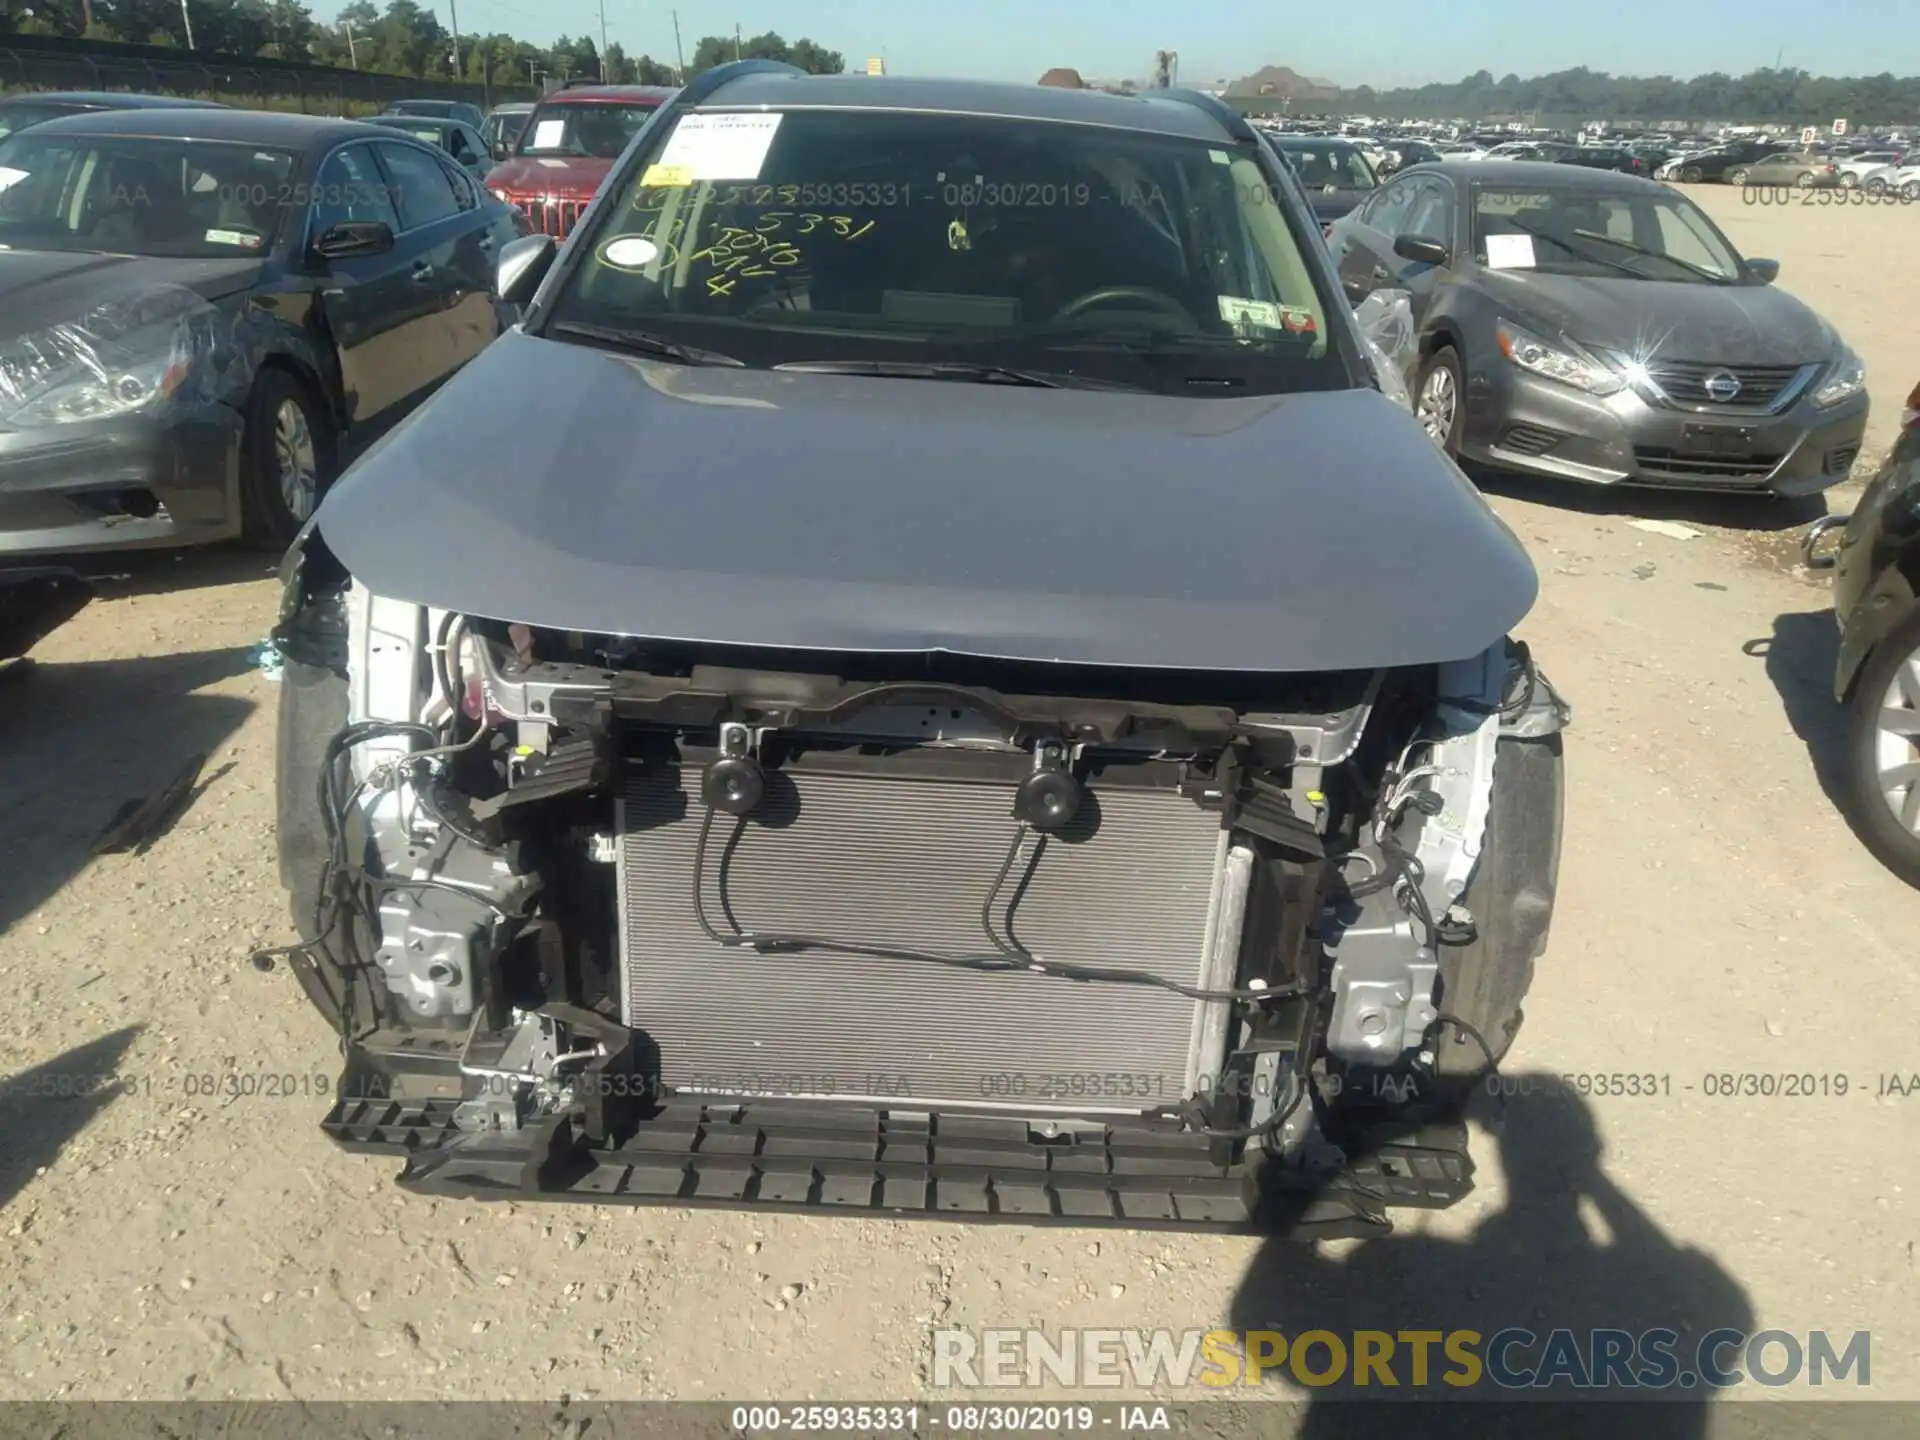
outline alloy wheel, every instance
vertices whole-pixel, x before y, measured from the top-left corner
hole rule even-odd
[[[1810,172],[1801,172],[1796,178],[1796,186],[1801,189],[1809,189],[1813,188],[1815,176]]]
[[[1435,443],[1444,447],[1452,434],[1457,407],[1457,394],[1451,370],[1436,364],[1429,372],[1422,383],[1416,409],[1417,416],[1429,436]]]
[[[282,401],[275,415],[274,448],[278,481],[281,497],[289,513],[302,523],[311,516],[317,499],[318,479],[317,450],[305,412],[298,402],[290,398]]]
[[[1882,697],[1875,729],[1874,753],[1879,792],[1904,829],[1920,836],[1920,649],[1910,653],[1896,669]]]
[[[1910,180],[1903,184],[1900,193],[1903,200],[1910,202],[1920,202],[1920,180]]]

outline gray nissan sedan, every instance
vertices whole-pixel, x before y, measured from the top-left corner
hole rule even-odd
[[[1531,162],[1441,163],[1409,168],[1332,228],[1328,238],[1350,297],[1389,286],[1410,291],[1420,335],[1420,359],[1409,381],[1427,432],[1452,455],[1497,467],[1596,483],[1808,494],[1846,479],[1860,448],[1868,413],[1864,366],[1829,323],[1773,285],[1778,262],[1744,258],[1698,206],[1664,185],[1632,176]]]

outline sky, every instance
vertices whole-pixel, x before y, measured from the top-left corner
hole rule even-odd
[[[731,0],[680,0],[679,25],[688,56],[702,35],[776,31],[791,42],[804,36],[844,53],[851,69],[884,52],[889,72],[1030,81],[1052,66],[1069,66],[1094,79],[1146,78],[1159,48],[1180,54],[1180,83],[1205,87],[1273,63],[1349,87],[1367,83],[1379,88],[1457,80],[1482,68],[1526,76],[1583,65],[1609,73],[1691,75],[1717,69],[1737,74],[1778,62],[1817,74],[1920,73],[1920,0],[1825,0],[1815,20],[1797,0],[1605,0],[1592,4],[1542,4],[1540,0],[1487,0],[1470,7],[1425,0],[1374,0],[1362,6],[1231,0],[1178,4],[1140,0]],[[599,36],[601,0],[454,0],[463,34],[503,30],[540,44],[564,34]],[[604,0],[607,34],[630,54],[675,59],[671,0]],[[329,20],[341,5],[319,0],[315,15]],[[440,20],[449,21],[448,0],[432,0]]]

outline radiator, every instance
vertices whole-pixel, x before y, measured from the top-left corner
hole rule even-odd
[[[1221,1028],[1192,999],[1155,987],[956,970],[916,961],[809,951],[764,954],[716,945],[698,926],[691,899],[700,816],[697,768],[668,767],[629,777],[618,807],[620,923],[625,1021],[656,1048],[662,1084],[683,1091],[884,1100],[906,1109],[925,1101],[1083,1114],[1137,1112],[1179,1103],[1198,1074],[1216,1074]],[[993,954],[979,912],[1015,833],[1008,782],[781,771],[760,816],[748,819],[726,863],[726,896],[742,929],[953,954]],[[1211,923],[1221,906],[1227,852],[1219,818],[1172,791],[1096,787],[1075,828],[1044,843],[1013,913],[1014,934],[1032,954],[1085,967],[1138,970],[1193,986],[1222,961]],[[708,918],[724,933],[719,862],[737,822],[716,816],[702,877]],[[995,910],[1002,914],[1038,843],[1030,837]]]

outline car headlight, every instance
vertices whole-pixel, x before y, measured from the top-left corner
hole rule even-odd
[[[116,418],[147,409],[175,392],[187,377],[191,359],[180,346],[170,345],[165,349],[130,362],[105,353],[93,355],[85,365],[74,364],[69,375],[57,375],[16,407],[0,412],[0,421],[18,429]]]
[[[1618,373],[1580,350],[1570,342],[1551,343],[1508,321],[1500,320],[1496,328],[1497,343],[1503,354],[1519,368],[1568,385],[1596,396],[1612,395],[1624,388],[1625,382]]]
[[[1828,370],[1827,377],[1813,395],[1815,406],[1827,408],[1838,404],[1865,390],[1864,364],[1852,350],[1844,345]]]
[[[491,194],[503,203],[511,203],[511,196],[509,191],[500,187],[489,187]]]

